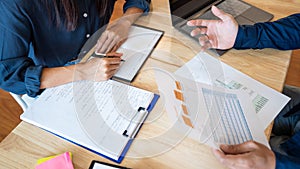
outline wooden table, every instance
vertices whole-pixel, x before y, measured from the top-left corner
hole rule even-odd
[[[97,160],[112,163],[112,162],[73,144],[59,138],[45,131],[22,121],[0,144],[0,168],[34,168],[37,159],[44,157],[69,151],[73,153],[73,163],[76,169],[82,168],[86,169],[92,160]],[[133,85],[152,91],[156,92],[156,85],[152,77],[151,71],[148,71],[151,66],[160,66],[165,69],[170,71],[174,71],[194,56],[197,52],[197,45],[184,37],[175,37],[179,34],[170,27],[171,21],[168,17],[169,9],[167,0],[152,0],[152,7],[154,7],[154,15],[141,18],[138,23],[148,26],[165,30],[167,36],[163,37],[152,55],[147,61],[143,68],[133,83]],[[291,51],[280,51],[272,49],[266,49],[262,50],[231,50],[221,57],[220,60],[278,91],[282,90],[290,58]],[[216,160],[208,147],[188,138],[185,138],[170,149],[151,157],[135,158],[126,156],[121,165],[134,168],[223,168]],[[284,1],[276,0],[245,0],[270,12],[275,15],[274,20],[293,13],[300,12],[299,6],[300,2],[296,0],[288,0]],[[149,133],[159,134],[161,131],[160,125],[156,125],[152,126],[144,125],[137,138],[147,137]],[[151,115],[159,117],[157,124],[164,124],[165,117],[164,113],[158,114]],[[129,150],[130,155],[135,149],[135,142]],[[159,102],[155,109],[159,109],[163,107]],[[158,25],[151,19],[159,20]]]

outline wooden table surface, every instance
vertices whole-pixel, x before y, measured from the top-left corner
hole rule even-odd
[[[25,122],[21,122],[0,144],[0,168],[10,169],[11,168],[34,168],[37,159],[69,151],[73,153],[73,163],[76,169],[87,168],[92,160],[97,160],[112,163],[112,162],[100,156],[57,137],[45,131]],[[145,64],[133,83],[134,86],[156,92],[156,85],[150,67],[157,66],[169,71],[174,71],[194,56],[199,50],[198,44],[189,41],[189,39],[172,29],[169,15],[168,0],[152,0],[153,14],[140,18],[137,23],[163,30],[165,31],[165,35],[161,40],[152,54]],[[216,168],[223,168],[216,160],[211,153],[210,148],[191,139],[187,138],[183,138],[175,145],[170,146],[160,153],[142,156],[142,158],[135,157],[135,151],[139,146],[134,142],[121,165],[133,168]],[[281,91],[284,84],[286,74],[290,59],[291,51],[282,51],[271,49],[265,49],[261,50],[231,50],[218,59],[242,72],[276,90]],[[277,0],[245,0],[248,2],[274,14],[274,20],[293,13],[300,12],[300,2],[297,0],[287,0],[283,1]],[[168,126],[165,122],[166,116],[162,110],[164,105],[159,102],[154,109],[154,113],[149,116],[157,121],[150,125],[144,125],[136,139],[150,138],[154,135],[163,135]],[[265,132],[270,134],[270,131]]]

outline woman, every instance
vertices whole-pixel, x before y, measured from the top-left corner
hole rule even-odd
[[[113,53],[114,58],[94,58],[85,63],[81,63],[76,65],[64,66],[68,62],[77,58],[78,53],[83,45],[92,34],[100,28],[108,23],[114,7],[115,0],[11,0],[0,0],[0,7],[0,87],[4,90],[18,94],[27,94],[33,98],[40,93],[41,89],[47,88],[67,83],[73,81],[73,75],[75,71],[78,76],[75,80],[85,80],[92,79],[98,81],[105,80],[111,77],[119,67],[121,54]],[[119,37],[125,36],[130,26],[141,13],[149,11],[149,4],[144,0],[127,0],[124,6],[124,15],[133,17],[125,17],[109,27],[104,35],[99,39],[96,50],[106,52],[111,47],[117,44]],[[118,31],[121,27],[123,31]]]

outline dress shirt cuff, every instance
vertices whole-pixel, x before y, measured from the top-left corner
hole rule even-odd
[[[28,96],[32,97],[36,97],[40,92],[40,78],[42,71],[43,67],[41,66],[31,66],[30,68],[29,66],[25,73],[25,82],[26,92]]]
[[[145,0],[127,0],[124,5],[123,8],[124,14],[128,8],[135,7],[143,10],[144,13],[148,13],[150,11],[150,7],[149,3]]]

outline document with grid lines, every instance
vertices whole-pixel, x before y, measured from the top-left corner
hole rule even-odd
[[[251,103],[249,96],[241,91],[223,88],[198,82],[179,76],[161,71],[156,71],[155,76],[160,93],[165,100],[165,108],[169,118],[172,123],[177,125],[178,132],[181,132],[182,135],[186,135],[204,144],[206,144],[212,147],[219,147],[218,144],[239,144],[247,141],[254,140],[268,146],[268,142],[264,133],[264,129],[260,123],[260,122],[254,108]]]

